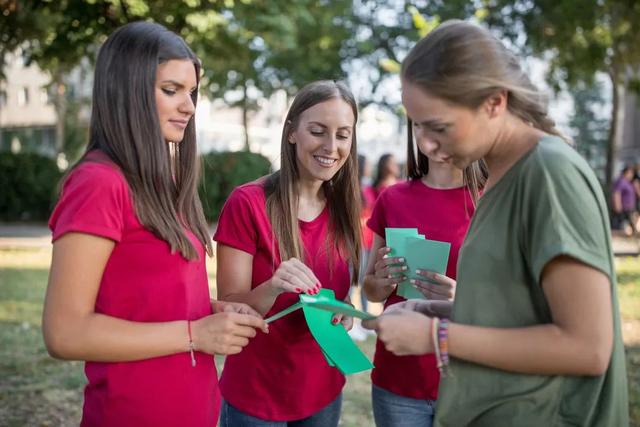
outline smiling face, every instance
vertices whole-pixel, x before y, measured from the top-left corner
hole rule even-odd
[[[416,143],[420,152],[434,162],[451,163],[461,169],[484,156],[489,149],[490,133],[488,119],[482,107],[475,110],[453,104],[430,94],[419,86],[404,80],[402,84],[402,101],[407,113],[413,124],[413,132]]]
[[[329,181],[343,166],[350,154],[355,122],[355,117],[351,106],[341,98],[335,97],[310,107],[301,114],[296,127],[289,136],[288,141],[296,146],[296,163],[301,179],[310,180]]]
[[[197,81],[195,67],[191,60],[170,60],[158,65],[156,75],[155,94],[161,131],[165,140],[177,143],[183,139],[185,130],[195,111],[195,107],[192,96],[197,89]]]

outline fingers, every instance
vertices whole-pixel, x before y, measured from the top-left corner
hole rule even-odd
[[[344,316],[341,314],[335,314],[332,316],[331,323],[334,325],[336,325],[341,322]]]
[[[299,260],[294,257],[280,264],[272,280],[274,286],[285,291],[298,293],[317,294],[321,287],[320,283],[311,269]]]
[[[453,289],[449,287],[439,284],[435,284],[423,281],[416,279],[411,279],[410,283],[418,290],[428,299],[439,300],[449,300],[453,299],[454,295]]]
[[[371,330],[377,330],[378,322],[379,317],[375,319],[372,319],[362,320],[361,324],[363,328]]]
[[[238,325],[243,326],[247,326],[251,328],[260,329],[264,332],[268,334],[268,326],[262,318],[251,315],[245,314],[233,313],[229,314],[234,316],[230,319]]]
[[[352,329],[354,322],[353,317],[347,316],[343,316],[343,317],[340,323],[345,329],[346,330],[348,331]]]

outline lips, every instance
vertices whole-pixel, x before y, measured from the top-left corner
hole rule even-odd
[[[176,127],[182,130],[184,130],[187,126],[189,122],[188,120],[180,120],[172,119],[174,120],[169,120],[170,123]]]
[[[314,155],[313,157],[317,162],[319,164],[323,167],[332,167],[337,161],[337,159],[331,158],[330,157]]]

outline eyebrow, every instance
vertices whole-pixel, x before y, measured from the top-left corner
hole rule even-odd
[[[450,126],[451,124],[441,119],[437,119],[427,120],[420,122],[419,122],[412,119],[411,118],[412,122],[417,123],[422,126],[432,127],[437,126]]]
[[[180,89],[186,88],[185,87],[185,85],[174,80],[163,80],[163,81],[159,83],[164,84],[171,84],[175,86]],[[197,84],[196,86],[194,86],[190,89],[192,90],[197,88]]]
[[[320,126],[324,128],[327,128],[327,126],[322,123],[313,121],[309,122],[308,121],[308,125],[316,125]],[[351,131],[353,126],[342,126],[337,129],[339,130],[347,130]]]

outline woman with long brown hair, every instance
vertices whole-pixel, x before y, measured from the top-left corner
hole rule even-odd
[[[357,105],[349,89],[342,83],[331,81],[317,81],[302,88],[294,99],[284,123],[281,142],[281,169],[275,173],[235,189],[224,206],[216,233],[218,269],[217,273],[218,297],[223,300],[247,303],[262,315],[269,316],[297,302],[300,293],[316,294],[321,287],[333,290],[337,299],[346,300],[350,286],[357,281],[360,251],[359,194],[356,139]],[[337,426],[341,407],[341,391],[346,379],[336,368],[330,367],[312,336],[300,310],[270,324],[270,335],[258,334],[241,354],[226,358],[220,389],[224,398],[221,420],[222,426]],[[352,319],[334,316],[333,323],[341,322],[348,330],[352,324]]]
[[[628,425],[627,381],[606,202],[596,176],[582,157],[563,139],[548,116],[542,98],[512,53],[486,29],[460,20],[441,24],[412,49],[402,64],[402,101],[412,122],[417,123],[415,139],[425,146],[429,155],[445,159],[462,168],[483,158],[490,173],[459,255],[457,289],[450,319],[436,317],[447,315],[439,304],[411,301],[391,306],[386,315],[365,324],[376,329],[386,348],[398,355],[435,353],[443,371],[451,373],[441,380],[435,426],[623,426]]]
[[[214,354],[237,354],[260,329],[268,331],[263,319],[247,305],[210,301],[205,258],[213,250],[196,188],[198,181],[194,116],[201,64],[182,38],[157,24],[139,22],[123,26],[114,32],[101,47],[96,63],[89,145],[85,154],[66,176],[60,199],[49,221],[53,236],[53,255],[43,315],[43,330],[46,347],[53,357],[85,361],[87,381],[81,426],[215,426],[218,418],[219,400]]]

